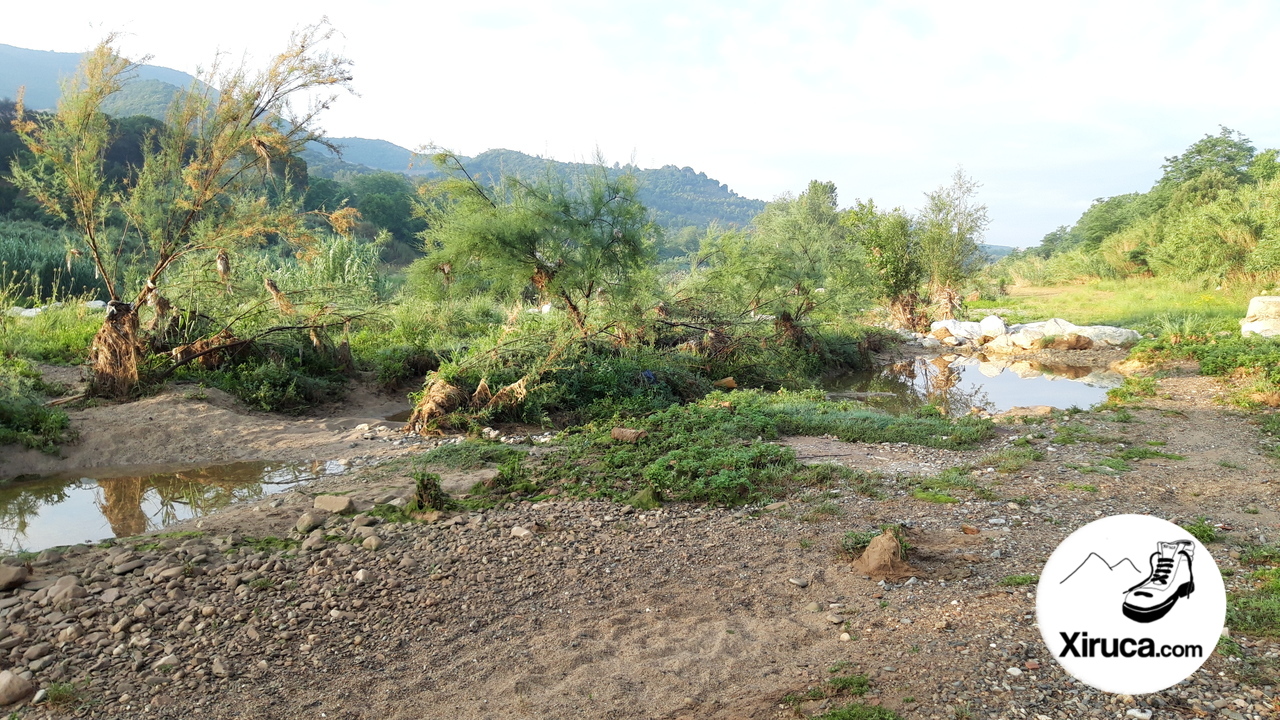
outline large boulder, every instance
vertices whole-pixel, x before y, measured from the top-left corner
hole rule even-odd
[[[1264,337],[1271,337],[1280,335],[1280,296],[1259,296],[1251,299],[1247,310],[1246,317],[1241,321],[1241,332],[1243,336],[1256,335]]]
[[[979,324],[981,332],[984,337],[995,338],[1007,334],[1008,330],[1006,325],[1002,319],[994,315],[989,315],[981,320]]]
[[[947,336],[939,332],[944,330],[951,336],[970,341],[979,341],[983,335],[980,323],[974,322],[967,322],[951,319],[933,322],[930,327],[931,333],[940,340]]]
[[[1135,344],[1141,339],[1141,335],[1136,331],[1125,328],[1098,325],[1100,326],[1087,326],[1078,328],[1077,333],[1090,339],[1095,347],[1105,345],[1120,347],[1130,347]]]

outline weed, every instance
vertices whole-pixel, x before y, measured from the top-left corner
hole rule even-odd
[[[934,502],[956,502],[955,498],[948,500],[933,500],[926,496],[933,494],[939,494],[943,497],[950,497],[950,494],[942,491],[958,490],[967,490],[980,499],[993,500],[998,497],[990,490],[980,485],[972,479],[970,467],[952,467],[935,476],[918,479],[915,483],[919,486],[912,496]]]
[[[1007,576],[998,582],[999,585],[1009,587],[1021,587],[1036,584],[1039,579],[1039,575],[1031,574],[1018,574]]]
[[[46,393],[50,389],[41,379],[40,373],[24,361],[0,354],[0,444],[15,443],[51,454],[57,454],[60,445],[74,437],[68,415],[62,409],[46,405]]]
[[[842,660],[837,662],[828,668],[828,672],[833,674],[852,667],[852,662],[847,660]]]
[[[65,682],[54,682],[48,686],[46,700],[49,705],[55,707],[67,707],[80,704],[82,700],[82,689],[74,684]]]
[[[1195,522],[1182,525],[1184,529],[1203,544],[1207,545],[1211,543],[1216,542],[1219,538],[1216,529],[1209,523],[1205,517],[1202,516],[1197,518]]]
[[[256,590],[265,590],[274,587],[275,583],[274,579],[267,577],[262,577],[254,580],[249,583],[250,587]]]
[[[1060,445],[1068,445],[1080,442],[1090,442],[1102,444],[1126,442],[1124,438],[1096,434],[1082,424],[1076,423],[1067,423],[1060,426],[1055,433],[1054,442]]]
[[[866,675],[851,675],[830,678],[827,682],[834,689],[839,692],[844,692],[856,696],[860,696],[866,694],[870,689],[870,682]]]
[[[1108,401],[1115,404],[1134,401],[1139,398],[1155,396],[1158,388],[1156,378],[1149,376],[1127,376],[1120,387],[1110,389],[1107,393]]]
[[[1255,506],[1247,506],[1243,511],[1244,513],[1249,514],[1253,514],[1255,515],[1260,513],[1260,509]]]
[[[799,540],[799,545],[801,549],[810,549],[813,545],[813,541],[807,538],[803,538]]]
[[[1061,486],[1070,490],[1080,490],[1094,493],[1099,492],[1099,488],[1095,485],[1091,484],[1066,483]]]
[[[883,609],[888,607],[890,603],[886,600],[880,600],[878,606]]]
[[[893,524],[880,525],[879,532],[865,531],[851,531],[846,533],[840,541],[840,549],[845,553],[850,555],[862,552],[875,537],[887,532],[892,534],[898,542],[900,554],[904,556],[912,548],[907,540],[901,526]]]
[[[958,499],[944,493],[934,491],[930,491],[917,488],[912,491],[912,496],[917,499],[927,502],[939,504],[946,504],[959,503]]]
[[[1132,412],[1124,408],[1122,408],[1115,411],[1112,415],[1112,421],[1119,423],[1131,423],[1135,421],[1135,417]]]
[[[986,455],[979,460],[979,465],[992,466],[999,472],[1008,474],[1020,471],[1032,462],[1045,460],[1045,454],[1038,450],[1027,447],[1015,447],[1005,449]]]
[[[1167,446],[1167,442],[1163,441],[1155,440],[1149,440],[1145,441],[1148,446],[1159,447]]]
[[[901,701],[905,704],[912,704],[915,702],[915,698],[912,696],[904,696]]]

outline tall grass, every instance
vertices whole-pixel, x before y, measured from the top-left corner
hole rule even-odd
[[[0,220],[0,281],[11,286],[12,292],[11,300],[25,306],[31,306],[68,296],[83,296],[96,297],[101,292],[102,284],[87,258],[70,254],[71,240],[66,232],[54,230],[35,222]]]

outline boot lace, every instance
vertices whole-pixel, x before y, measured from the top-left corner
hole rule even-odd
[[[1156,567],[1149,582],[1162,584],[1163,585],[1168,583],[1168,579],[1173,569],[1173,559],[1161,558],[1156,561]]]

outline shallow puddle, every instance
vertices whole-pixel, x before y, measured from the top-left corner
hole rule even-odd
[[[823,385],[833,399],[845,398],[862,400],[873,406],[895,414],[907,413],[929,403],[945,408],[952,415],[964,414],[975,408],[995,413],[1017,406],[1049,405],[1060,408],[1087,408],[1105,400],[1107,390],[1123,384],[1123,376],[1102,367],[1053,365],[1024,361],[1012,363],[986,360],[981,357],[947,357],[931,358],[920,357],[871,370],[843,374],[829,378]]]
[[[157,530],[176,522],[208,514],[231,503],[254,500],[326,474],[342,473],[343,467],[329,461],[294,466],[254,461],[187,469],[147,467],[100,468],[29,479],[19,478],[0,486],[0,552],[30,551],[115,537],[131,536]]]

